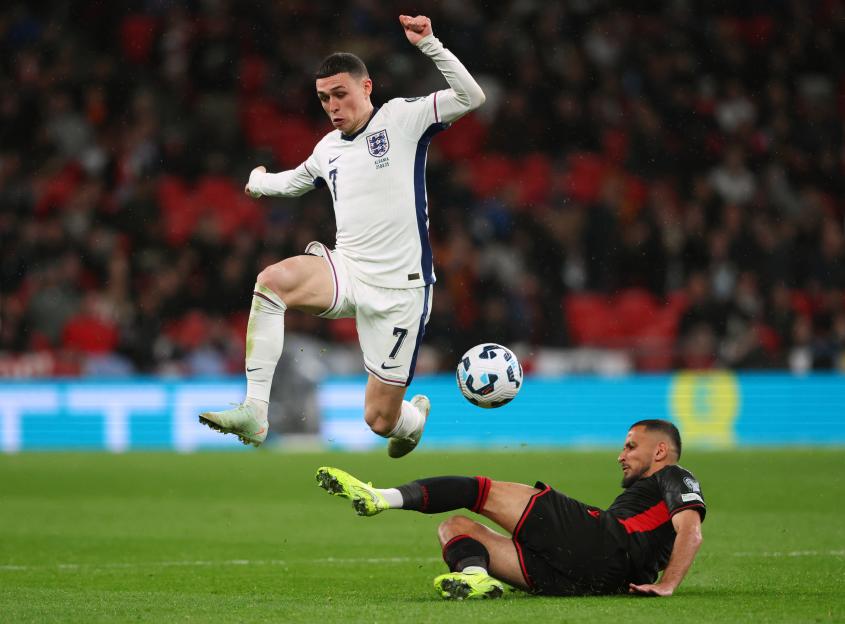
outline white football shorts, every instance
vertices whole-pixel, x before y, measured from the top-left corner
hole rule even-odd
[[[355,318],[360,347],[362,351],[366,370],[382,382],[393,385],[406,386],[412,382],[419,349],[430,314],[432,302],[432,285],[405,289],[384,288],[366,283],[354,276],[348,269],[342,252],[328,249],[324,244],[314,241],[305,248],[305,254],[323,257],[328,264],[334,279],[333,304],[318,316],[331,319]]]

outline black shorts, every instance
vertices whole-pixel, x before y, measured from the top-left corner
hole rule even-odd
[[[539,482],[534,486],[541,490],[530,499],[513,533],[513,538],[522,571],[532,592],[550,595],[589,595],[622,593],[627,591],[629,558],[611,519],[603,512],[577,501]]]

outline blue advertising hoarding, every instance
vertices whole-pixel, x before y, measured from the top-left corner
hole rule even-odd
[[[671,375],[637,375],[617,377],[576,376],[550,379],[528,377],[517,399],[501,408],[484,410],[468,403],[459,395],[452,376],[416,380],[408,393],[425,392],[432,401],[432,413],[424,435],[426,446],[514,447],[519,446],[618,446],[632,421],[648,418],[670,419],[680,428],[686,447],[725,447],[762,445],[845,445],[845,376],[838,375],[736,374],[728,372],[682,372]],[[327,443],[340,447],[366,447],[378,444],[360,419],[364,381],[333,380],[322,386],[320,399]]]
[[[636,375],[620,377],[575,376],[560,378],[527,378],[520,395],[509,405],[486,411],[463,400],[452,376],[417,377],[408,393],[426,393],[432,400],[432,412],[425,435],[425,447],[521,448],[543,446],[618,446],[631,422],[645,418],[668,418],[680,427],[686,447],[723,447],[763,445],[845,445],[845,375],[734,374],[727,372],[697,373],[682,372],[671,375]],[[170,449],[184,452],[208,448],[241,448],[234,436],[222,436],[198,424],[197,413],[209,409],[220,409],[243,398],[244,382],[240,379],[189,381],[142,380],[113,382],[64,381],[0,382],[0,448],[6,452],[33,450],[95,450]],[[369,431],[362,418],[365,377],[328,379],[317,388],[321,419],[321,440],[330,449],[369,449],[385,443]]]

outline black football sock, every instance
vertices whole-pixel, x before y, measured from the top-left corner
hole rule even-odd
[[[452,572],[461,572],[466,568],[472,566],[480,567],[486,570],[489,568],[489,553],[485,546],[480,542],[468,535],[462,534],[454,537],[443,546],[443,558]]]
[[[397,487],[403,498],[403,509],[414,510],[429,514],[434,514],[464,508],[477,512],[482,510],[490,488],[490,479],[483,477],[470,477],[449,476],[422,479]]]

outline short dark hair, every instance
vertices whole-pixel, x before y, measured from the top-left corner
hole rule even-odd
[[[336,52],[325,58],[321,63],[314,78],[319,79],[324,78],[345,72],[356,78],[368,77],[369,75],[365,64],[360,58],[353,54],[345,52]]]
[[[659,431],[669,437],[677,452],[677,458],[680,459],[682,447],[680,434],[678,429],[672,422],[661,419],[645,419],[634,423],[629,429],[639,426],[643,427],[648,431]]]

